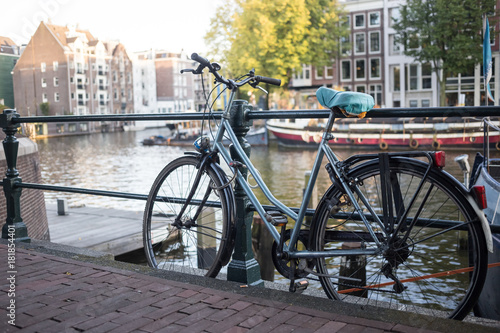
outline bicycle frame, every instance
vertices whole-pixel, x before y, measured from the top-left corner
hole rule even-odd
[[[330,133],[335,119],[333,112],[331,114],[319,145],[315,161],[311,172],[311,176],[305,190],[302,202],[297,213],[292,210],[275,198],[250,160],[239,143],[236,136],[229,123],[229,114],[236,91],[233,88],[226,109],[222,116],[220,124],[213,143],[213,150],[221,154],[226,163],[228,164],[234,160],[222,143],[224,135],[228,135],[240,160],[244,163],[262,191],[269,201],[273,204],[283,213],[289,216],[295,221],[295,225],[292,231],[290,243],[285,245],[283,250],[291,258],[312,258],[360,254],[374,254],[381,251],[381,243],[375,233],[364,214],[360,214],[363,221],[377,247],[374,249],[315,251],[294,251],[296,245],[308,205],[321,165],[323,159],[325,155],[339,178],[342,185],[357,211],[362,212],[350,188],[346,183],[340,172],[335,166],[339,160],[327,144],[332,137]],[[280,243],[280,235],[275,227],[266,218],[267,213],[256,197],[247,181],[235,167],[235,172],[237,172],[236,179],[246,194],[260,216],[276,242]],[[359,190],[356,192],[370,212],[374,220],[382,227],[383,224]],[[357,185],[353,186],[357,190]]]

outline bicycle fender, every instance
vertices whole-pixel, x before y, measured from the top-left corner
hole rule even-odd
[[[471,206],[474,210],[479,219],[482,226],[485,237],[488,252],[493,253],[493,241],[491,229],[490,230],[489,224],[484,213],[478,206],[471,194],[465,195]]]

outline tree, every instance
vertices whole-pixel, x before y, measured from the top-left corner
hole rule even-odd
[[[286,86],[294,70],[300,70],[303,63],[318,66],[331,65],[336,55],[340,38],[346,36],[348,32],[343,23],[342,12],[336,0],[270,0],[266,1],[258,0],[226,0],[218,9],[215,16],[211,21],[211,29],[204,38],[210,47],[210,56],[216,57],[224,62],[232,76],[243,74],[254,67],[257,75],[280,78]]]
[[[49,115],[49,111],[50,107],[49,102],[42,102],[44,103],[40,103],[40,109],[42,113],[44,116],[48,116]]]
[[[396,41],[404,47],[404,54],[413,57],[419,62],[425,64],[431,64],[433,69],[437,73],[440,92],[440,106],[446,106],[445,86],[447,77],[466,71],[482,61],[482,14],[493,13],[496,0],[408,0],[406,5],[400,7],[400,17],[393,26],[396,31]]]

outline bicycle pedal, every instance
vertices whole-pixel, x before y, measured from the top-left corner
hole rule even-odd
[[[295,286],[295,292],[300,292],[306,290],[309,285],[309,282],[306,280],[301,280],[303,281],[299,281],[294,284]]]
[[[281,212],[277,211],[267,211],[266,214],[266,220],[275,226],[283,226],[287,224],[289,222],[288,221],[287,217],[282,214]]]

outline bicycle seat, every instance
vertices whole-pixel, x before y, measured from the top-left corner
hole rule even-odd
[[[324,87],[320,87],[316,92],[317,98],[321,105],[328,108],[338,107],[348,116],[356,116],[362,118],[365,116],[367,112],[373,108],[375,104],[372,96],[367,94],[357,92],[345,91],[338,91]]]

